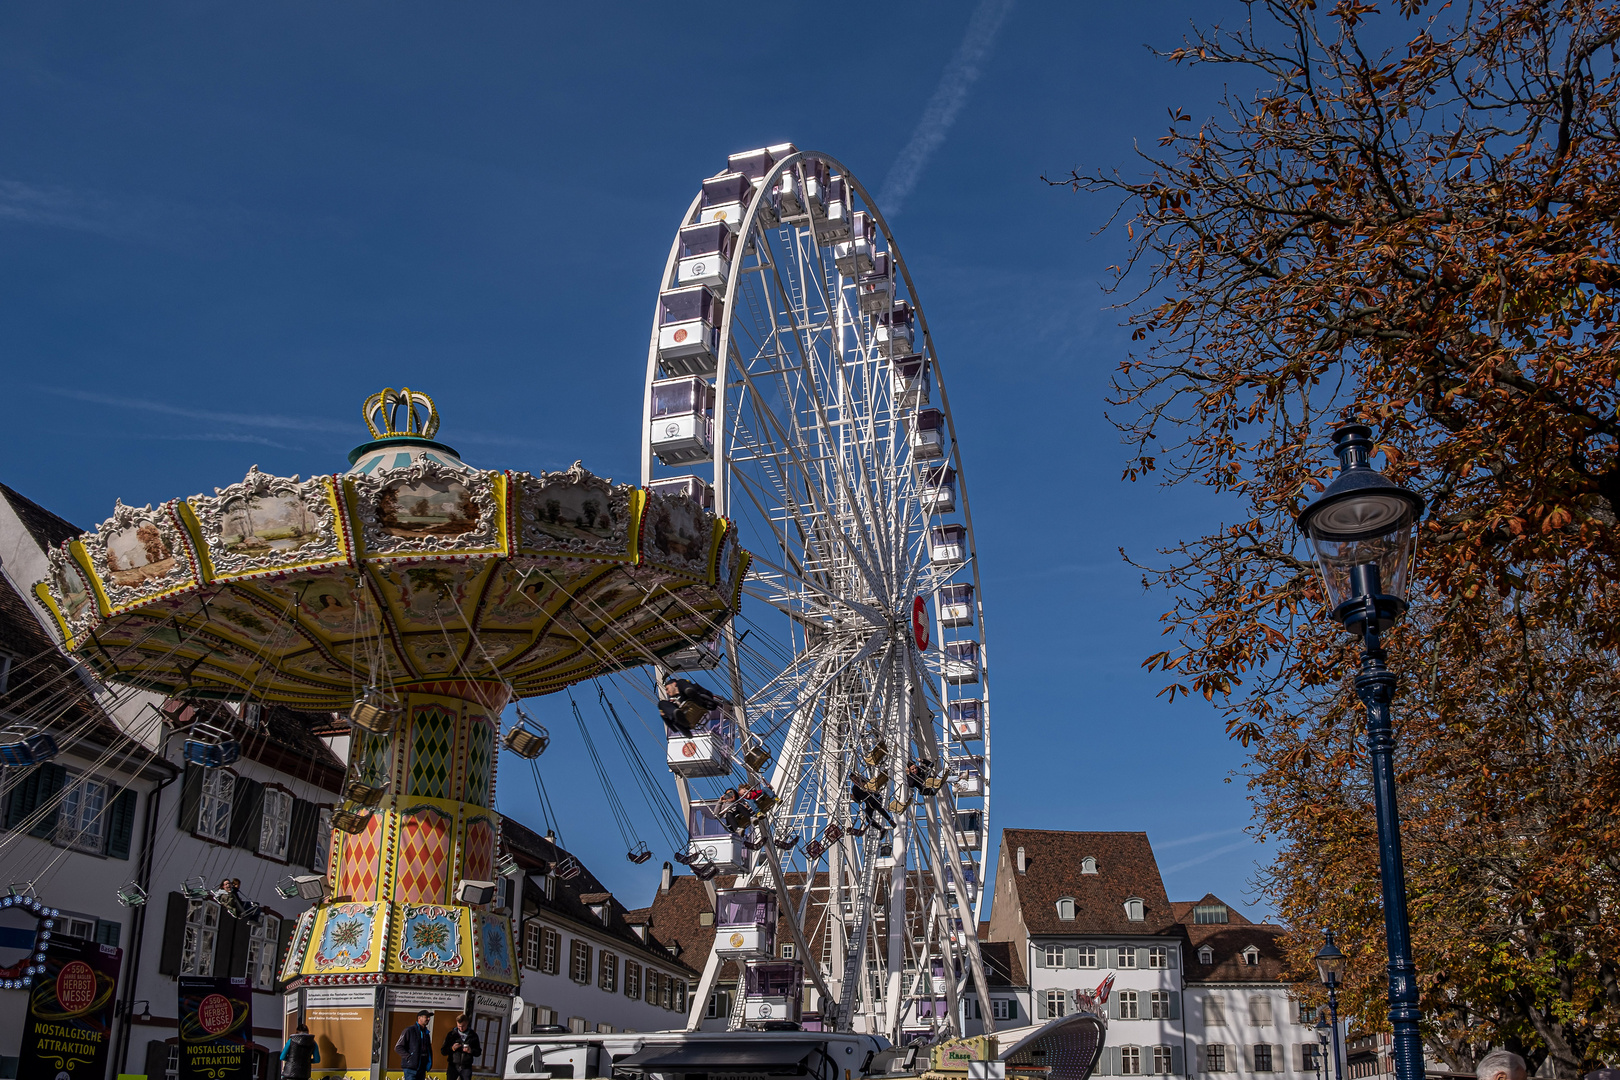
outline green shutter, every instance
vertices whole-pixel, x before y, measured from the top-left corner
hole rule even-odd
[[[313,803],[297,798],[293,799],[289,836],[288,861],[295,865],[313,868],[319,819],[319,808]]]
[[[29,835],[44,839],[52,838],[57,825],[59,810],[58,796],[64,787],[67,776],[66,768],[53,762],[47,762],[38,767],[36,802],[29,812],[40,814],[39,818],[29,830]]]
[[[98,919],[96,924],[95,935],[95,941],[99,944],[118,947],[121,934],[121,923]]]
[[[1148,969],[1150,964],[1149,955],[1149,950],[1146,948],[1139,948],[1136,950],[1137,966],[1140,969]]]
[[[280,981],[280,974],[284,967],[297,923],[296,918],[282,918],[279,923],[279,928],[275,967],[275,989],[279,992],[284,988],[284,984]]]
[[[1033,995],[1036,1015],[1037,1018],[1042,1019],[1047,1018],[1046,996],[1044,991],[1036,990]]]
[[[179,803],[179,828],[182,832],[195,833],[199,827],[200,806],[204,777],[203,767],[189,763],[185,767]]]
[[[1065,947],[1064,954],[1064,963],[1065,967],[1073,969],[1079,967],[1079,952],[1078,947]]]
[[[179,973],[181,955],[184,945],[185,926],[188,904],[186,899],[180,892],[170,892],[168,898],[162,948],[158,958],[158,969],[160,974],[175,975]]]
[[[261,831],[263,804],[263,785],[241,776],[237,776],[234,783],[228,841],[232,846],[257,851]]]
[[[1033,945],[1035,965],[1038,969],[1047,967],[1045,956],[1045,951],[1043,946]]]
[[[1179,1045],[1171,1045],[1171,1065],[1172,1073],[1179,1075],[1185,1075],[1183,1048]]]
[[[1173,990],[1169,992],[1169,1019],[1174,1020],[1180,1019],[1180,1002],[1181,994],[1177,991]]]
[[[136,812],[137,795],[134,790],[126,788],[115,797],[108,814],[108,825],[106,835],[106,853],[109,857],[127,860],[129,856]]]

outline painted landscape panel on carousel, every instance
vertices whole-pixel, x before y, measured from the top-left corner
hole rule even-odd
[[[615,486],[603,478],[593,476],[577,462],[571,470],[534,476],[524,473],[510,473],[516,503],[519,532],[518,551],[537,554],[552,553],[611,559],[631,558],[636,490],[623,485]]]
[[[455,536],[470,532],[478,527],[480,514],[469,488],[459,480],[440,478],[425,478],[417,480],[401,480],[386,485],[379,497],[376,510],[377,521],[384,531],[393,536],[404,538]]]
[[[464,629],[473,619],[475,599],[482,593],[482,581],[496,566],[491,559],[473,562],[438,563],[380,569],[372,575],[378,589],[386,599],[395,622],[403,630],[451,628]]]
[[[177,557],[156,520],[144,516],[131,524],[107,533],[105,537],[105,557],[110,579],[116,585],[133,586],[165,577],[176,567]]]
[[[710,553],[717,534],[716,521],[695,502],[689,498],[654,494],[648,496],[642,522],[641,554],[647,562],[668,566],[692,575],[706,577],[710,569]]]
[[[497,568],[488,585],[484,601],[480,606],[480,626],[526,626],[541,622],[561,604],[567,602],[567,596],[553,576],[538,568],[518,566],[503,562]]]

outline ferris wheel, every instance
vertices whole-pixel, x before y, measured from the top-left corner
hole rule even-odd
[[[705,181],[681,221],[664,268],[649,345],[642,431],[642,482],[652,493],[695,497],[731,521],[752,560],[739,617],[726,631],[723,651],[696,645],[664,658],[671,670],[698,674],[731,701],[739,752],[735,772],[677,770],[677,786],[695,838],[711,834],[704,861],[736,874],[738,883],[771,887],[787,913],[795,950],[825,1026],[892,1036],[957,1027],[959,972],[988,1001],[975,930],[983,912],[990,786],[988,665],[979,575],[965,476],[938,355],[910,273],[878,206],[848,168],[826,154],[781,145],[731,156],[726,169]],[[743,774],[766,795],[752,843],[733,843],[714,826],[716,789]],[[692,1028],[699,1022],[721,958],[714,957],[692,1001]]]

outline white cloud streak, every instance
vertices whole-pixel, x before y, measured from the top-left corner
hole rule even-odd
[[[980,74],[1002,24],[1013,6],[1014,0],[981,0],[970,19],[966,33],[957,51],[947,66],[914,132],[885,177],[879,197],[880,208],[887,217],[897,217],[904,203],[916,186],[927,163],[942,144]]]
[[[103,394],[60,387],[37,386],[41,392],[82,402],[156,414],[252,428],[344,433],[352,433],[355,424],[317,418],[306,418],[273,414],[247,414],[194,409],[159,401]]]
[[[1160,851],[1218,838],[1240,834],[1244,832],[1244,828],[1237,827],[1195,835],[1165,842],[1153,844],[1155,851]]]
[[[1245,839],[1239,842],[1221,847],[1163,869],[1160,873],[1167,875],[1201,864],[1223,855],[1254,846],[1254,841]]]

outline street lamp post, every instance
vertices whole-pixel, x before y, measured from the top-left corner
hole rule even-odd
[[[1334,618],[1350,632],[1362,636],[1361,665],[1354,684],[1366,711],[1367,746],[1371,760],[1388,958],[1388,998],[1397,1080],[1423,1080],[1417,986],[1411,952],[1393,760],[1394,739],[1389,708],[1397,680],[1388,669],[1380,635],[1407,610],[1406,591],[1416,525],[1425,500],[1382,476],[1369,462],[1373,446],[1369,427],[1353,423],[1336,430],[1333,445],[1342,466],[1337,479],[1298,517],[1298,525],[1312,543]]]
[[[1330,1026],[1327,1014],[1320,1015],[1316,1027],[1319,1043],[1316,1065],[1317,1076],[1318,1080],[1325,1080],[1324,1073],[1329,1047],[1329,1041],[1334,1029]]]
[[[1326,1020],[1319,1020],[1318,1029],[1319,1038],[1325,1044],[1331,1040],[1334,1060],[1334,1080],[1344,1080],[1336,1002],[1336,990],[1342,980],[1346,959],[1333,940],[1333,932],[1328,929],[1324,932],[1325,944],[1315,955],[1320,978],[1329,995],[1329,1016],[1331,1024]]]

